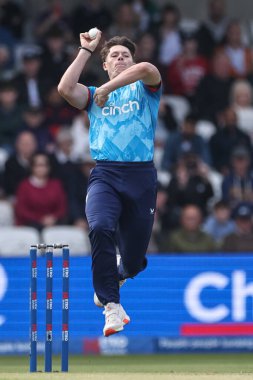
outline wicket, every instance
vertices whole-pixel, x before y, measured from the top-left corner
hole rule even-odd
[[[37,372],[37,339],[38,335],[37,324],[37,274],[38,270],[37,265],[37,256],[38,250],[44,249],[46,253],[46,326],[45,349],[45,372],[52,372],[52,353],[53,331],[53,322],[52,318],[53,308],[53,253],[54,249],[62,249],[62,336],[61,365],[61,372],[68,372],[68,360],[69,324],[69,246],[62,244],[54,244],[50,245],[42,244],[39,244],[30,246],[31,272],[30,305],[30,372]]]

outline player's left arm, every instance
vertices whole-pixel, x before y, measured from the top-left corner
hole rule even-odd
[[[98,106],[103,107],[108,98],[108,94],[116,89],[135,82],[141,80],[145,85],[150,86],[158,86],[161,82],[161,76],[158,70],[155,66],[148,62],[140,62],[142,63],[135,64],[122,72],[114,78],[101,86],[101,87],[97,88],[93,98]]]

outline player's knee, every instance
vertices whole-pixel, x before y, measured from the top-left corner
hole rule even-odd
[[[105,222],[101,221],[97,221],[91,226],[90,227],[90,234],[94,236],[98,236],[111,235],[114,233],[114,230],[111,228],[110,227],[106,221]]]
[[[125,277],[132,278],[138,275],[138,273],[142,271],[142,269],[140,265],[139,266],[135,265],[136,266],[131,266],[126,269],[126,272],[127,276]]]
[[[145,257],[144,260],[137,262],[132,262],[124,263],[124,269],[127,277],[131,278],[136,276],[137,274],[145,269],[147,265],[147,260]]]

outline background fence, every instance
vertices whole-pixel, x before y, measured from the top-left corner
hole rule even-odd
[[[242,351],[253,350],[253,255],[212,255],[163,255],[149,256],[149,267],[134,280],[128,280],[121,290],[121,301],[131,318],[131,323],[125,328],[124,332],[109,338],[102,338],[103,319],[102,310],[93,305],[93,293],[91,275],[91,257],[72,257],[70,261],[70,353],[144,353],[186,351]],[[29,300],[30,266],[29,258],[1,258],[0,263],[0,354],[17,353],[23,354],[29,352]],[[54,352],[60,352],[61,327],[61,258],[57,257],[54,261],[54,283],[53,287],[54,301],[53,322]],[[39,352],[44,351],[45,317],[45,256],[38,259],[38,322]]]

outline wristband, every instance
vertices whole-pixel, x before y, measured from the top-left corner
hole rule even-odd
[[[94,52],[89,49],[85,47],[81,46],[77,49],[81,50],[81,49],[85,50],[91,54]]]

